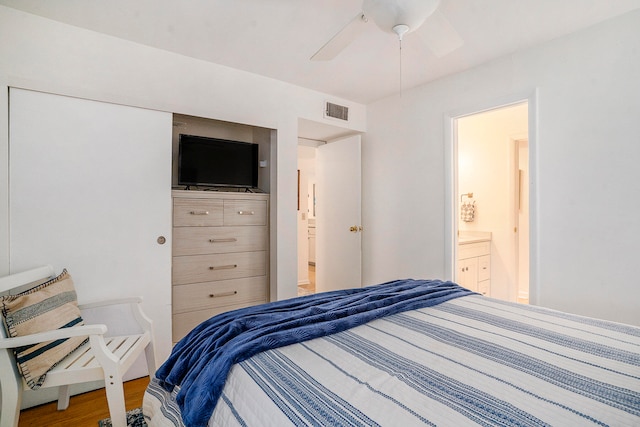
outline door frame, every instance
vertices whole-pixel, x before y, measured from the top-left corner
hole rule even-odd
[[[9,246],[10,237],[9,230],[9,130],[9,91],[10,87],[9,83],[4,75],[0,73],[0,170],[3,170],[0,174],[0,276],[5,276],[10,274],[10,259],[9,255],[10,251]]]
[[[522,266],[520,262],[520,254],[522,230],[519,219],[520,213],[520,201],[522,197],[522,191],[524,187],[521,184],[519,156],[520,152],[520,143],[525,140],[527,144],[527,160],[529,156],[528,136],[524,134],[519,135],[511,135],[509,139],[510,161],[509,169],[511,173],[510,180],[511,214],[510,221],[512,221],[511,227],[515,227],[518,230],[513,235],[512,247],[515,270],[516,287],[514,291],[513,300],[519,302],[524,299],[529,300],[529,289],[525,295],[520,293],[521,285]],[[529,211],[527,208],[527,218],[529,218]],[[525,192],[529,193],[528,187]],[[527,271],[529,270],[529,266],[527,266]],[[529,229],[526,233],[529,234]]]
[[[537,110],[538,106],[538,88],[526,91],[519,92],[463,107],[445,113],[443,119],[445,189],[444,200],[444,269],[445,279],[454,280],[457,263],[458,250],[457,245],[458,221],[453,219],[457,217],[458,209],[457,204],[458,184],[457,180],[458,172],[458,140],[456,120],[460,118],[525,102],[528,102],[529,176],[529,195],[530,263],[529,298],[530,304],[537,305],[539,300],[539,255],[538,174],[537,163],[538,140],[537,142],[538,128]]]

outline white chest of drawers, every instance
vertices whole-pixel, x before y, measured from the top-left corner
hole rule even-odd
[[[269,293],[268,275],[269,255],[268,235],[269,223],[268,214],[269,194],[233,193],[173,190],[172,306],[172,338],[175,343],[201,322],[219,313],[256,304],[267,302]]]

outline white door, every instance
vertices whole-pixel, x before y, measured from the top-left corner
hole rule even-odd
[[[356,135],[328,143],[318,147],[317,153],[316,188],[317,205],[316,210],[316,291],[321,292],[362,286],[361,276],[361,137]]]
[[[158,362],[164,360],[171,349],[171,155],[172,115],[168,113],[11,88],[10,95],[10,267],[12,273],[43,264],[52,264],[58,273],[66,267],[73,278],[80,303],[96,300],[142,295],[145,312],[154,320]],[[118,328],[123,328],[126,317],[117,316],[109,332],[117,335]],[[160,235],[166,239],[164,245],[158,242]]]

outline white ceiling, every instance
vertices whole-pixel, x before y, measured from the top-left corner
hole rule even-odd
[[[362,0],[51,0],[0,0],[0,4],[59,21],[147,45],[285,81],[357,102],[366,103],[400,92],[400,63],[397,36],[383,32],[371,22],[365,25],[361,35],[335,58],[325,62],[311,61],[310,57],[347,23],[361,12]],[[402,53],[402,86],[404,90],[452,73],[458,72],[490,60],[561,36],[640,7],[640,0],[442,0],[438,12],[448,20],[465,44],[441,58],[433,54],[418,33],[433,37],[433,23],[430,19],[417,31],[404,37]]]

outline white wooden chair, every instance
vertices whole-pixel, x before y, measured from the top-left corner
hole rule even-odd
[[[129,304],[142,332],[134,335],[115,337],[106,337],[107,327],[103,324],[86,325],[61,329],[8,339],[4,326],[0,326],[0,390],[2,403],[0,413],[0,427],[17,427],[23,391],[26,384],[17,367],[13,348],[67,337],[88,336],[89,341],[71,354],[46,374],[46,379],[41,387],[59,387],[58,402],[58,411],[68,408],[70,394],[69,385],[79,383],[104,380],[110,416],[114,427],[127,427],[122,377],[144,350],[150,377],[154,374],[156,368],[151,320],[141,310],[141,297],[79,305],[80,311],[115,304]],[[45,266],[0,278],[0,295],[15,294],[31,287],[32,282],[40,281],[54,276],[54,269],[50,266]]]

